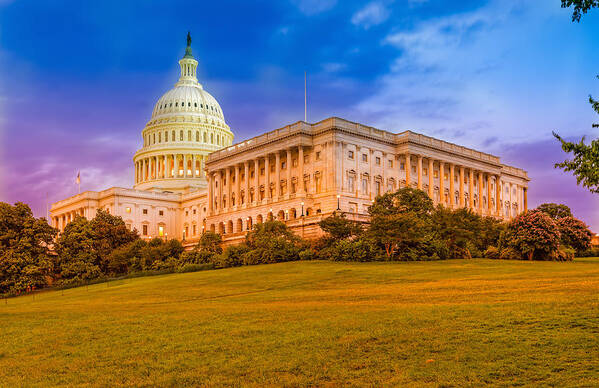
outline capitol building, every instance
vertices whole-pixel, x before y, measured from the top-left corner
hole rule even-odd
[[[130,229],[136,228],[143,238],[180,238],[186,246],[195,245],[204,231],[220,232],[225,244],[241,242],[252,225],[272,219],[284,221],[294,232],[306,238],[312,238],[322,234],[317,222],[339,210],[355,221],[368,221],[368,208],[377,195],[408,186],[424,190],[437,203],[451,208],[466,207],[481,215],[509,219],[526,210],[528,178],[526,171],[501,163],[499,157],[409,131],[394,133],[335,117],[328,118],[316,123],[296,122],[235,144],[234,135],[217,100],[199,83],[196,74],[198,62],[193,58],[189,36],[185,56],[179,60],[181,74],[177,83],[158,100],[142,133],[142,147],[133,155],[134,171],[134,188],[113,187],[102,191],[87,191],[52,204],[50,220],[61,231],[78,215],[91,219],[99,208],[121,217]]]

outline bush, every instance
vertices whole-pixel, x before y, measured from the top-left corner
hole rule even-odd
[[[273,263],[299,260],[299,253],[306,247],[301,239],[290,231],[284,223],[279,221],[267,221],[267,222],[255,225],[253,230],[246,235],[246,244],[249,250],[243,254],[243,264],[249,265]]]
[[[558,219],[556,222],[560,231],[562,244],[577,250],[581,251],[589,248],[593,234],[585,223],[571,216],[566,216]]]
[[[555,221],[542,211],[533,210],[519,215],[509,223],[506,236],[506,244],[518,252],[520,257],[525,257],[529,260],[545,260],[558,250],[561,236],[559,229]]]
[[[381,251],[377,249],[372,243],[364,239],[357,239],[355,240],[340,240],[327,250],[326,255],[330,260],[335,261],[367,262],[372,261],[381,260]]]
[[[213,264],[212,263],[198,264],[187,263],[182,266],[178,268],[176,272],[181,273],[195,272],[213,269],[215,268]]]
[[[507,247],[502,249],[500,253],[500,257],[501,259],[510,260],[520,260],[522,259],[522,255],[515,249],[511,247]]]
[[[244,255],[250,251],[250,248],[245,244],[236,245],[228,246],[222,254],[217,256],[215,264],[217,268],[221,268],[232,267],[240,266],[244,264]]]
[[[490,259],[500,259],[500,252],[497,248],[493,246],[489,246],[485,251],[484,253],[484,257]]]

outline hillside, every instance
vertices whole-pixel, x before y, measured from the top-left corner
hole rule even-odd
[[[0,386],[90,385],[242,385],[331,385],[349,384],[459,386],[484,384],[599,385],[599,259],[580,259],[571,263],[474,260],[398,263],[355,263],[297,262],[133,279],[68,290],[10,299],[0,305]]]

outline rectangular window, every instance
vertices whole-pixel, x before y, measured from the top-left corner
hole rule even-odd
[[[295,167],[298,165],[298,161],[297,159],[293,159],[292,162],[292,166]]]
[[[380,165],[381,164],[381,160],[380,157],[376,157],[375,160],[376,165]]]
[[[366,195],[367,193],[368,195],[368,181],[365,177],[363,180],[362,178],[362,194]]]
[[[405,165],[402,161],[402,163],[400,163],[400,170],[403,170],[401,171],[405,170]]]
[[[304,155],[304,163],[308,163],[309,161],[309,155]]]
[[[353,176],[349,176],[348,179],[348,191],[354,192],[353,191],[355,190],[354,185],[354,178]]]
[[[143,209],[142,213],[145,215],[147,215],[148,214],[148,210],[147,209]]]
[[[427,168],[423,168],[423,175],[428,175],[428,171]]]
[[[194,235],[196,235],[196,227],[195,223],[192,227],[193,236]]]
[[[319,151],[317,151],[316,154],[316,160],[320,160],[320,156],[321,152]]]
[[[265,173],[265,168],[261,168],[260,172],[260,176],[261,174],[263,176]]]
[[[126,209],[126,213],[131,213],[131,208],[130,207],[126,207],[125,211]]]
[[[164,228],[163,226],[159,226],[158,228],[159,234],[159,236],[162,236],[160,237],[164,236]]]
[[[363,162],[367,162],[368,160],[368,155],[366,154],[362,154],[362,160]]]
[[[281,163],[281,169],[285,169],[286,167],[286,162],[284,161],[282,162]]]
[[[353,160],[354,158],[354,152],[352,151],[348,151],[348,158]]]
[[[438,178],[439,173],[438,172],[436,169],[434,172],[434,178]]]
[[[164,215],[164,211],[162,210],[159,211],[159,216],[163,216]]]
[[[375,183],[376,190],[376,194],[377,196],[381,195],[381,182],[377,181]]]
[[[142,234],[145,236],[149,235],[148,234],[148,227],[147,225],[143,225],[142,228]]]
[[[393,160],[388,160],[388,167],[391,168],[393,167]]]

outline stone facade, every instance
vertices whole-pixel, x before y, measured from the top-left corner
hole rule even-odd
[[[148,123],[142,132],[143,146],[134,156],[134,189],[114,188],[98,192],[88,191],[52,204],[50,221],[61,231],[77,214],[91,219],[100,208],[123,218],[128,227],[137,229],[144,238],[158,237],[183,239],[188,247],[194,245],[206,230],[221,233],[226,244],[240,242],[253,224],[274,218],[285,221],[294,232],[306,238],[317,237],[322,233],[317,223],[337,210],[341,210],[351,219],[368,222],[367,209],[377,195],[408,186],[425,190],[435,203],[453,208],[467,207],[482,215],[508,219],[527,209],[528,176],[524,170],[502,164],[498,157],[409,131],[396,134],[334,117],[312,124],[301,121],[236,144],[218,103],[197,81],[195,60],[189,46],[181,62],[181,77],[173,89],[160,98]]]

